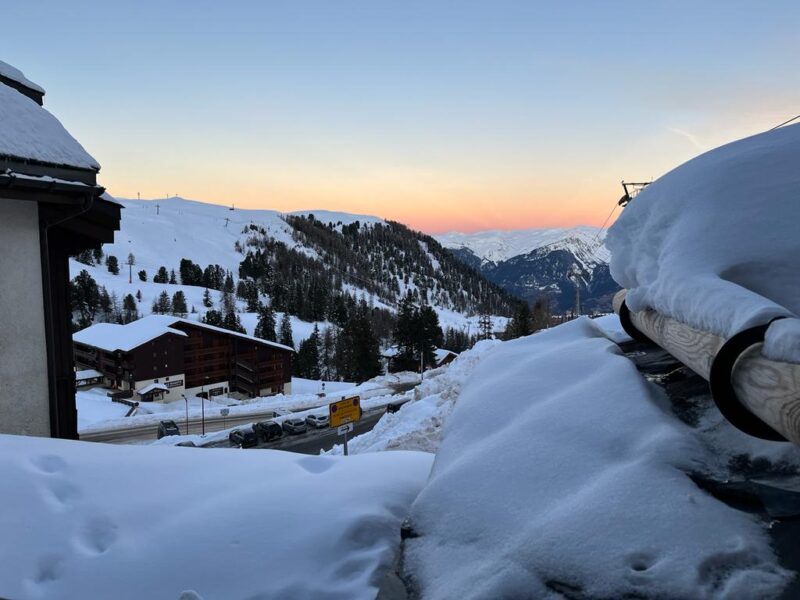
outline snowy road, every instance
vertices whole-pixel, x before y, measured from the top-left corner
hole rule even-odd
[[[255,449],[271,449],[288,451],[298,453],[315,455],[322,451],[330,450],[334,445],[343,443],[343,437],[339,436],[334,429],[326,428],[324,429],[309,429],[305,434],[293,435],[285,435],[277,441],[258,445]],[[385,413],[385,409],[381,408],[373,411],[366,411],[359,422],[354,427],[354,432],[348,435],[352,437],[370,431]],[[210,444],[206,447],[221,448],[231,447],[227,440]]]

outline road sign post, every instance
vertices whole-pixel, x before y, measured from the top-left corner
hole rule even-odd
[[[360,396],[352,396],[354,397],[343,398],[336,402],[329,404],[329,427],[333,428],[337,428],[337,433],[344,436],[344,455],[348,456],[347,434],[353,431],[355,423],[360,420],[362,411],[360,405]]]
[[[221,408],[220,413],[223,418],[223,430],[226,429],[226,418],[230,412],[229,408]]]

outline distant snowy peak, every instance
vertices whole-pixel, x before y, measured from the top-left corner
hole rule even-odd
[[[603,243],[605,233],[598,228],[586,226],[580,226],[571,228],[530,229],[503,231],[498,230],[469,233],[452,232],[434,236],[444,247],[452,249],[467,249],[484,262],[499,263],[517,256],[526,255],[541,249],[556,250],[562,249],[571,251],[579,260],[587,265],[608,262],[610,256]]]

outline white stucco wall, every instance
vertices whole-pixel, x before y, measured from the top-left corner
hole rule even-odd
[[[47,375],[46,346],[38,222],[38,205],[34,202],[0,199],[0,303],[0,433],[46,436],[50,436],[50,418]]]

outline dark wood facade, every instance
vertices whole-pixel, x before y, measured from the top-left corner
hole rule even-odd
[[[78,342],[74,344],[75,363],[102,372],[114,387],[127,389],[137,382],[153,380],[170,384],[168,378],[180,375],[182,389],[209,388],[203,391],[211,394],[238,391],[252,397],[282,392],[291,380],[291,364],[293,351],[264,341],[196,323],[177,319],[168,327],[187,335],[165,333],[128,351],[109,351]]]
[[[222,381],[228,381],[231,389],[245,393],[252,397],[281,392],[291,380],[291,362],[293,352],[256,339],[233,334],[186,321],[179,321],[170,327],[186,332],[189,338],[184,338],[184,363],[187,389]]]
[[[149,379],[160,379],[184,372],[184,357],[183,336],[167,333],[128,351],[108,351],[78,342],[74,343],[75,362],[100,371],[113,387],[127,390],[134,382]]]

